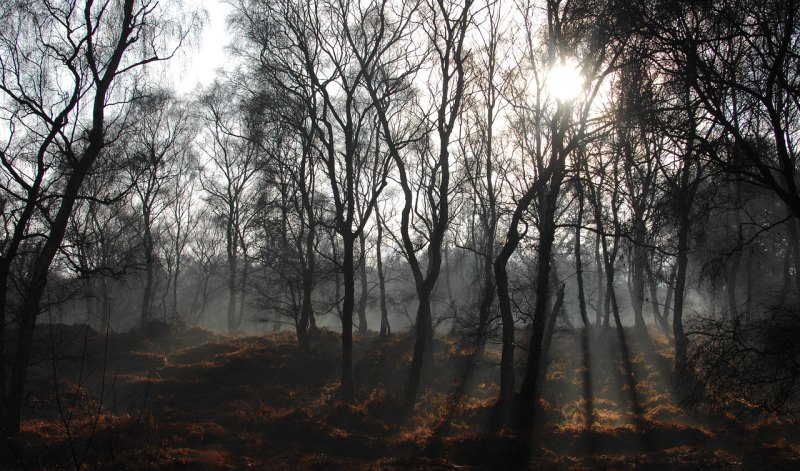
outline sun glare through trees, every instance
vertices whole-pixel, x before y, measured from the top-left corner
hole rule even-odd
[[[800,1],[416,0],[30,0],[0,2],[0,469],[41,470],[435,469],[800,469]]]
[[[584,91],[583,78],[578,64],[573,60],[566,60],[553,65],[549,70],[547,74],[547,88],[550,94],[560,101],[565,102],[574,99]]]

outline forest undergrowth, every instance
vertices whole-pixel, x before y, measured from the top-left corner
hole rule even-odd
[[[25,469],[231,470],[236,469],[497,469],[800,469],[800,431],[796,419],[763,415],[741,402],[709,407],[709,398],[695,405],[679,402],[671,387],[672,348],[665,338],[655,335],[647,342],[633,340],[634,332],[626,330],[625,350],[616,335],[592,336],[586,352],[579,332],[559,332],[554,338],[540,400],[537,425],[528,445],[497,420],[499,350],[493,344],[477,359],[470,348],[453,341],[434,340],[433,366],[428,369],[413,416],[405,418],[400,407],[414,338],[404,333],[383,339],[374,334],[355,338],[354,376],[357,384],[356,402],[348,404],[337,398],[340,347],[338,333],[316,331],[309,351],[302,350],[290,333],[231,337],[200,330],[153,324],[148,334],[100,334],[79,325],[39,329],[51,348],[37,352],[39,360],[33,370],[21,440]]]

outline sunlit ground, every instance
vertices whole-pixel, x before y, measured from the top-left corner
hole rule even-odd
[[[719,416],[681,407],[669,388],[670,345],[660,335],[643,344],[625,330],[625,349],[615,332],[583,338],[579,333],[561,333],[555,338],[538,411],[540,428],[525,448],[510,429],[495,423],[499,353],[493,344],[481,359],[456,342],[437,341],[433,368],[428,375],[413,417],[405,421],[399,408],[413,339],[403,334],[384,341],[374,335],[356,339],[354,374],[358,387],[356,402],[348,405],[337,399],[339,340],[336,334],[321,331],[309,352],[300,352],[292,335],[231,338],[196,330],[172,330],[155,339],[114,336],[107,356],[102,354],[104,342],[100,335],[90,335],[89,358],[82,369],[74,360],[63,360],[59,371],[69,371],[61,381],[58,401],[54,396],[45,365],[37,370],[36,388],[23,432],[32,470],[79,464],[90,469],[377,469],[500,469],[527,463],[532,467],[557,465],[568,468],[622,468],[649,463],[672,468],[746,469],[763,462],[800,466],[798,424],[757,415],[742,405],[730,405],[731,414]],[[108,358],[106,383],[101,382],[103,358]],[[80,347],[76,342],[62,351]]]

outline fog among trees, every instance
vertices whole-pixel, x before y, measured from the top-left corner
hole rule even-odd
[[[6,2],[0,8],[0,385],[0,462],[13,469],[241,469],[303,469],[321,466],[336,469],[534,469],[542,466],[623,467],[631,463],[746,469],[767,465],[798,466],[800,389],[800,2],[742,1],[393,0],[229,0],[230,66],[189,94],[176,93],[163,72],[201,39],[209,15],[197,2],[139,0]]]

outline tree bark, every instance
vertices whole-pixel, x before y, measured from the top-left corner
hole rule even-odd
[[[152,235],[150,215],[146,208],[143,214],[144,218],[144,236],[143,240],[145,260],[145,284],[142,297],[141,316],[141,327],[143,328],[152,316],[152,302],[154,287],[154,243]]]
[[[512,312],[507,267],[509,260],[518,247],[523,235],[519,231],[519,226],[525,213],[533,200],[546,184],[550,176],[549,170],[541,176],[531,185],[517,203],[508,228],[505,242],[501,248],[494,265],[495,280],[502,325],[502,348],[501,359],[500,402],[506,405],[510,405],[514,390],[515,376],[514,365],[515,331],[514,320]]]
[[[359,274],[361,289],[360,297],[358,307],[358,314],[359,324],[358,329],[359,335],[363,336],[367,334],[368,328],[366,314],[366,309],[368,297],[368,285],[366,265],[366,238],[362,230],[358,236],[360,247],[360,255]]]
[[[520,407],[517,426],[520,431],[528,432],[533,424],[535,407],[538,401],[538,385],[540,374],[543,369],[543,346],[545,326],[550,300],[550,275],[553,244],[555,238],[556,224],[555,217],[558,197],[564,176],[565,155],[561,155],[554,150],[553,155],[554,161],[550,164],[555,167],[546,196],[543,200],[544,208],[540,208],[538,263],[536,281],[536,298],[532,323],[532,334],[529,345],[526,369],[524,374],[520,392]]]
[[[386,293],[385,276],[383,268],[382,253],[381,247],[383,238],[383,223],[376,206],[377,235],[376,248],[376,266],[378,274],[381,317],[381,321],[379,335],[380,338],[388,337],[391,333],[391,329],[388,318],[388,311],[386,299]]]
[[[227,221],[226,236],[226,245],[228,261],[228,300],[227,313],[228,331],[231,335],[235,333],[236,329],[235,321],[236,317],[236,283],[237,261],[237,243],[232,220]],[[229,214],[233,214],[232,210]]]
[[[298,341],[305,350],[310,347],[309,339],[309,326],[313,319],[313,310],[312,297],[315,273],[315,264],[314,243],[315,235],[313,226],[307,228],[307,233],[305,239],[305,258],[302,269],[302,280],[303,298],[300,317],[297,328]]]
[[[583,224],[584,199],[583,184],[579,174],[575,179],[578,202],[578,209],[575,233],[574,254],[575,258],[576,280],[578,291],[578,296],[580,315],[585,329],[589,330],[591,327],[588,317],[585,295],[581,243],[582,245],[581,232],[581,228]]]
[[[352,357],[353,353],[352,346],[353,317],[355,294],[354,239],[352,235],[348,236],[342,236],[343,250],[343,260],[342,271],[344,282],[344,295],[342,305],[342,315],[341,319],[342,331],[342,356],[341,389],[340,391],[342,399],[349,402],[353,400],[354,396],[354,384],[352,372]]]

